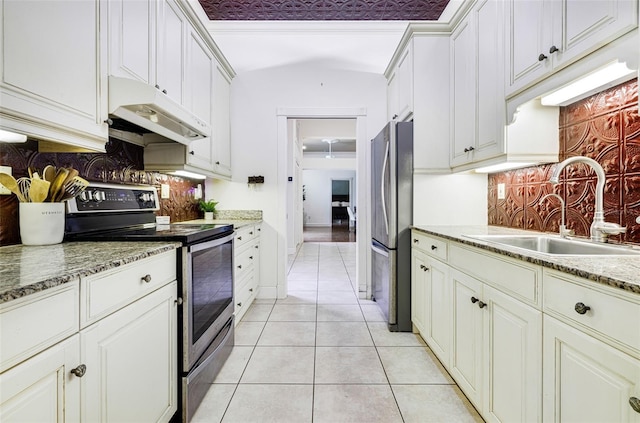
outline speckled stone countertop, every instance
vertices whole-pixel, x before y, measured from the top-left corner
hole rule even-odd
[[[581,256],[551,255],[467,237],[481,235],[538,235],[543,233],[493,226],[423,226],[419,225],[412,228],[431,235],[436,235],[448,239],[539,265],[578,276],[599,283],[626,290],[640,295],[640,255],[612,256],[599,256],[589,255]],[[554,235],[546,233],[545,235]]]
[[[244,226],[251,225],[262,222],[262,220],[238,219],[240,220],[222,219],[207,220],[201,219],[188,221],[178,222],[174,222],[177,224],[232,224],[234,227],[234,229],[239,229]]]
[[[181,243],[169,242],[65,242],[60,244],[45,246],[31,246],[17,245],[0,247],[0,303],[2,303],[66,283],[77,278],[101,272],[168,251],[181,247]]]

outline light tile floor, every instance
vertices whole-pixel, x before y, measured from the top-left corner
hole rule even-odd
[[[298,254],[289,258],[288,269],[289,296],[283,300],[256,300],[236,328],[235,347],[195,415],[192,422],[293,422],[297,423],[382,422],[482,422],[480,417],[419,336],[411,333],[392,333],[388,331],[382,314],[374,302],[358,299],[354,291],[355,282],[349,275],[355,275],[355,243],[304,243]]]

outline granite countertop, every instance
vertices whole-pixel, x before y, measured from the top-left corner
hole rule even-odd
[[[427,234],[434,235],[532,263],[585,278],[595,282],[611,286],[635,293],[640,295],[640,255],[612,256],[595,256],[591,255],[575,256],[551,255],[484,241],[468,237],[478,235],[540,235],[544,233],[493,226],[426,226],[419,225],[411,227]],[[544,235],[554,235],[545,232]]]
[[[0,304],[72,281],[77,278],[101,272],[181,247],[181,243],[171,242],[139,242],[66,242],[59,244],[44,246],[31,246],[17,245],[0,247]]]
[[[232,220],[234,219],[217,219],[211,220],[198,219],[194,220],[178,222],[175,222],[175,224],[232,224],[234,227],[234,229],[239,229],[244,226],[251,225],[262,222],[262,220],[242,219]]]

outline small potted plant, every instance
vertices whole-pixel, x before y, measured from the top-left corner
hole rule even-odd
[[[216,210],[216,205],[219,203],[212,200],[208,200],[208,201],[201,200],[199,203],[200,210],[204,212],[204,219],[207,220],[213,220],[214,218],[214,214]]]

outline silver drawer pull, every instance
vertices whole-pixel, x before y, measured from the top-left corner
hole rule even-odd
[[[82,364],[77,367],[71,370],[70,372],[74,375],[78,377],[82,377],[85,375],[86,371],[86,365]]]
[[[149,274],[145,275],[145,276],[141,278],[141,281],[143,281],[147,283],[151,282],[152,278],[150,274]]]
[[[639,399],[635,397],[631,397],[629,400],[629,403],[633,410],[637,412],[638,413],[640,413],[640,399]]]
[[[582,315],[586,314],[587,311],[590,310],[590,307],[581,302],[577,302],[579,303],[576,303],[574,308],[577,313]]]

